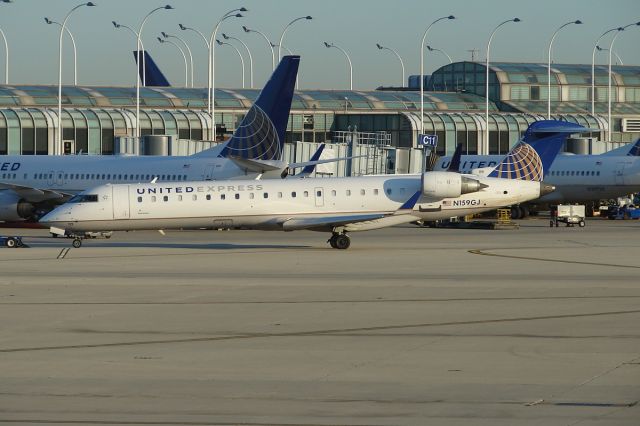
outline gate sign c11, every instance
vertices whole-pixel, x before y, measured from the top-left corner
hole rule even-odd
[[[438,135],[434,134],[435,135],[430,135],[423,134],[419,135],[419,145],[423,147],[431,147],[435,148],[437,146],[438,140]]]

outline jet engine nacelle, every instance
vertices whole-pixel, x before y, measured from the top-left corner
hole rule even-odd
[[[27,202],[14,192],[10,190],[0,191],[0,221],[21,221],[30,217],[33,213],[34,207],[31,203]]]
[[[426,172],[422,174],[422,192],[425,197],[434,199],[453,198],[461,196],[459,195],[480,191],[484,186],[478,180],[465,176],[455,172],[449,172],[435,171],[433,172]]]

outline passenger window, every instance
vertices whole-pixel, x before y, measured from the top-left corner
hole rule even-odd
[[[337,196],[337,194],[336,190],[332,190],[331,193],[331,194],[333,197]]]
[[[316,194],[317,197],[321,197],[322,195],[322,191],[317,191]]]
[[[308,197],[309,196],[309,192],[308,191],[304,191],[304,197]]]
[[[349,196],[351,195],[351,190],[346,190],[346,195]]]
[[[194,194],[192,196],[193,201],[197,201],[197,196],[198,195]]]
[[[211,200],[211,195],[209,194],[206,195],[206,199],[207,201]]]
[[[267,199],[268,197],[268,193],[264,192],[266,193],[263,193],[263,198]]]
[[[235,199],[240,199],[240,194],[238,193],[235,194]]]
[[[292,198],[295,198],[296,196],[296,192],[292,192],[291,195]]]
[[[142,201],[142,197],[138,196],[140,197],[137,198],[139,203],[143,202]]]
[[[105,180],[105,176],[107,175],[103,174],[102,173],[102,178],[100,179]]]
[[[220,200],[225,200],[226,196],[225,194],[221,194],[220,198],[222,199]]]
[[[278,192],[278,198],[282,198],[283,197],[283,193],[282,192]]]
[[[366,193],[364,189],[361,189],[360,192],[360,193],[363,197]]]
[[[374,195],[379,195],[379,191],[378,189],[374,189],[373,192]]]
[[[152,196],[151,199],[151,201],[155,203],[156,201],[156,196]]]
[[[178,201],[182,201],[183,200],[183,196],[182,195],[178,195]]]
[[[254,193],[249,193],[249,199],[254,199]]]
[[[168,196],[164,195],[166,196],[163,196],[163,199],[166,203],[168,200]]]

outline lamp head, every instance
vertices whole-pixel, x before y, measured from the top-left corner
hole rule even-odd
[[[169,34],[167,34],[167,33],[163,31],[162,33],[161,31],[161,35],[166,39],[167,38],[169,38]]]
[[[160,43],[164,43],[166,41],[161,38],[162,37],[157,37],[157,39]]]
[[[234,15],[234,16],[238,18],[244,17],[243,16],[243,15],[239,13]]]
[[[450,20],[456,19],[455,16],[451,15],[450,15],[446,18]]]
[[[46,23],[47,24],[52,24],[52,21],[47,17],[45,17],[44,20]]]
[[[120,28],[122,26],[115,21],[112,21],[113,26],[116,28]]]
[[[165,5],[164,8],[166,10],[173,10],[174,8],[170,5]]]
[[[183,24],[179,24],[179,28],[182,30],[187,30],[187,26],[186,28]]]
[[[308,20],[312,20],[313,19],[312,16],[306,16],[305,19]]]
[[[247,12],[248,10],[247,8],[243,7],[242,7],[238,10],[241,12]]]
[[[230,39],[229,38],[229,36],[224,33],[222,33],[222,37],[226,40]]]
[[[330,44],[325,41],[324,43],[325,47],[329,48],[332,46]]]
[[[12,3],[12,0],[2,0],[2,2],[7,3]]]
[[[596,49],[599,51],[601,51],[606,50],[604,49],[598,45],[597,44]]]
[[[245,26],[242,26],[242,27],[244,31],[244,32],[248,33],[252,31]]]
[[[516,17],[517,18],[515,18],[511,21],[518,23],[516,22],[521,22],[521,19]]]
[[[219,45],[223,45],[224,43],[217,39],[216,38],[216,43]]]
[[[96,5],[96,4],[92,2],[88,2],[84,5],[91,7],[97,6]]]
[[[434,49],[429,45],[426,46],[429,51],[433,51]]]
[[[582,21],[581,20],[577,20],[573,23],[576,24],[582,24]]]
[[[378,49],[383,49],[383,45],[382,47],[378,42],[376,45]]]

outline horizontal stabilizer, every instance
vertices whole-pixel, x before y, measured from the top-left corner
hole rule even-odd
[[[257,173],[263,173],[278,170],[282,170],[286,167],[286,163],[276,160],[263,160],[251,159],[234,156],[227,157],[234,162],[239,167],[245,170]]]
[[[384,218],[385,214],[363,214],[359,215],[326,216],[323,217],[307,218],[295,218],[287,220],[282,224],[283,230],[288,231],[326,227],[333,227],[379,219]]]
[[[12,190],[27,201],[34,202],[38,202],[51,199],[58,199],[69,198],[73,195],[65,193],[51,190],[34,188],[15,184],[0,182],[0,190]]]

